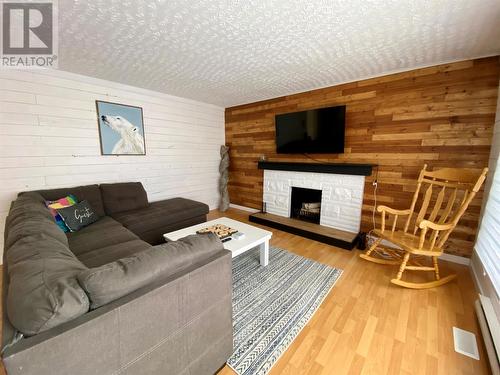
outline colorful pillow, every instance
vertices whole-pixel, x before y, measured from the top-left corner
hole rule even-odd
[[[72,206],[78,202],[77,198],[73,195],[69,195],[54,201],[46,201],[45,204],[49,209],[57,225],[65,232],[69,232],[69,229],[60,215],[56,210],[59,209]]]

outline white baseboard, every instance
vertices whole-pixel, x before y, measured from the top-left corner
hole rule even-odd
[[[447,253],[442,253],[444,254],[440,256],[439,259],[454,263],[461,264],[465,266],[470,266],[470,259],[465,257],[462,257],[458,255],[449,254]]]
[[[476,288],[479,292],[480,300],[475,302],[476,313],[481,330],[488,357],[490,361],[492,374],[500,374],[500,368],[498,362],[498,354],[500,350],[500,299],[493,284],[492,280],[486,271],[478,254],[474,251],[471,258],[470,267],[473,280]]]
[[[230,203],[230,207],[233,208],[249,212],[254,213],[260,212],[260,210],[248,207],[235,204]]]
[[[440,257],[441,260],[443,260],[451,262],[468,266],[471,264],[470,259],[464,257],[446,253],[443,253]]]
[[[472,278],[479,293],[487,297],[491,300],[498,318],[500,321],[500,297],[496,290],[492,280],[484,268],[480,258],[476,252],[474,251],[471,259],[470,268],[472,274]]]
[[[485,292],[481,281],[479,277],[479,270],[477,270],[477,266],[475,262],[471,260],[470,265],[470,269],[472,276],[473,281],[477,290],[479,294],[481,294],[485,295]]]

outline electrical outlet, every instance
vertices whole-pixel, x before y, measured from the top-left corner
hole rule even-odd
[[[372,183],[373,186],[377,187],[378,185],[378,181],[376,180],[375,179]]]

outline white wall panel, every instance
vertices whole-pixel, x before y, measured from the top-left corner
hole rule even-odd
[[[219,197],[217,188],[218,176],[219,146],[224,143],[224,108],[116,83],[59,71],[23,71],[5,70],[0,73],[0,232],[3,239],[4,222],[11,202],[20,191],[107,182],[142,181],[151,201],[180,196],[205,202],[213,209],[217,206]],[[95,99],[143,107],[143,113],[147,156],[101,156],[95,104]],[[4,250],[2,241],[0,252]]]

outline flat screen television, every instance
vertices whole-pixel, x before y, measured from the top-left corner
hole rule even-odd
[[[345,105],[291,113],[281,114],[275,116],[276,140],[277,153],[284,153],[288,154],[301,153],[344,153],[345,127]]]

